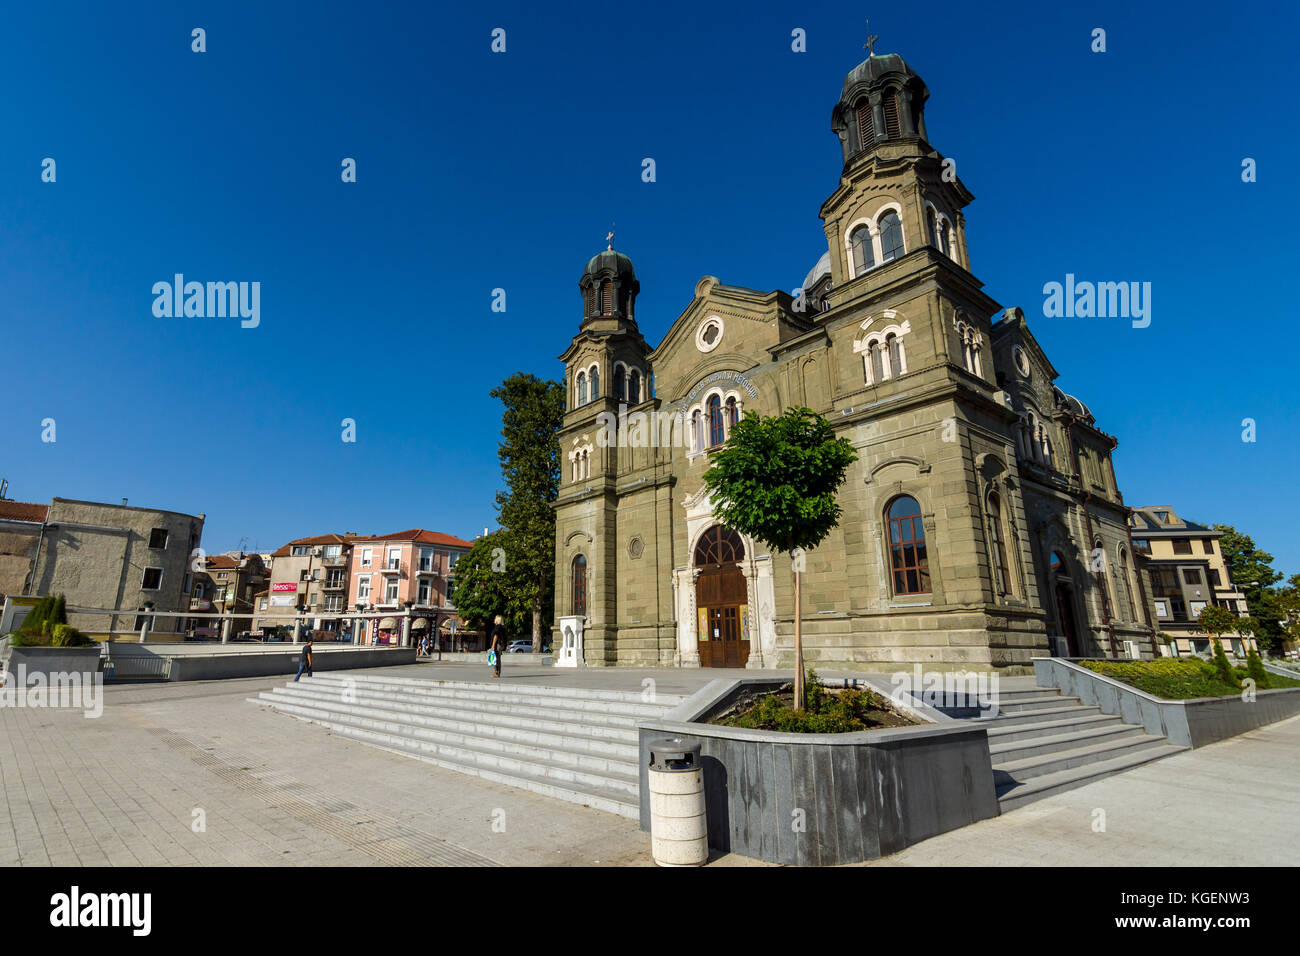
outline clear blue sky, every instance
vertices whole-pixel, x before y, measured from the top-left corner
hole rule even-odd
[[[0,351],[7,374],[0,428],[0,473],[18,500],[77,497],[207,513],[206,548],[276,547],[296,536],[334,531],[377,533],[417,526],[469,536],[494,523],[499,408],[487,391],[518,368],[553,378],[581,315],[576,280],[615,220],[618,248],[633,257],[642,286],[637,315],[646,338],[657,343],[706,273],[754,289],[794,288],[826,247],[816,210],[836,186],[842,158],[828,121],[845,73],[862,60],[866,14],[881,52],[900,52],[929,84],[928,132],[978,198],[966,212],[973,268],[995,300],[1022,307],[1062,378],[1120,441],[1115,467],[1129,504],[1168,503],[1196,521],[1233,523],[1278,557],[1279,570],[1300,571],[1296,485],[1295,184],[1296,7],[1232,6],[894,4],[867,11],[843,3],[667,3],[546,8],[536,4],[53,3],[9,5],[0,39]],[[1081,278],[1153,282],[1153,324],[1144,330],[1117,319],[1044,319],[1042,286],[1070,272]],[[261,281],[261,327],[243,330],[236,319],[154,318],[152,285],[179,272],[191,279]],[[342,157],[357,158],[358,183],[340,182]],[[1089,52],[1092,28],[1107,29],[1107,53]],[[1259,182],[1241,183],[1242,158],[1257,159]],[[489,51],[492,28],[507,29],[507,53]],[[207,53],[191,53],[190,30],[207,30]],[[808,53],[790,52],[793,28],[807,30]],[[40,182],[42,158],[57,160],[57,183]],[[489,311],[495,287],[507,289],[507,313]],[[642,158],[656,159],[658,182],[641,182]],[[357,420],[357,443],[339,440],[344,417]],[[1258,442],[1240,441],[1244,417],[1257,420]],[[43,418],[56,419],[57,442],[41,443]]]

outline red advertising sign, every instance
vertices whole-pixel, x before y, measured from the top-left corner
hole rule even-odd
[[[279,583],[273,583],[270,589],[274,592],[296,591],[299,585],[295,582],[281,582]]]

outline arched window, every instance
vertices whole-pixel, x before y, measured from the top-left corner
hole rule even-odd
[[[1104,547],[1102,540],[1098,536],[1093,543],[1093,558],[1094,566],[1098,567],[1096,579],[1104,604],[1108,609],[1108,613],[1111,617],[1115,617],[1115,611],[1110,598],[1111,589],[1108,582],[1109,576]]]
[[[707,403],[709,426],[709,441],[710,447],[721,445],[725,439],[724,425],[721,407],[721,401],[718,394],[710,396]]]
[[[587,404],[587,378],[585,372],[580,372],[577,377],[577,405],[580,406]]]
[[[594,401],[600,397],[599,378],[599,371],[597,367],[592,367],[590,371],[590,400]]]
[[[596,304],[596,291],[594,283],[587,288],[585,296],[586,314],[589,317],[595,316],[597,311]]]
[[[627,400],[630,405],[635,405],[640,403],[641,381],[641,375],[639,371],[634,369],[629,377],[628,392],[628,396]]]
[[[864,225],[856,229],[850,236],[850,246],[853,263],[853,271],[855,277],[864,273],[875,266],[871,233],[868,227]]]
[[[927,206],[926,213],[926,221],[928,240],[931,245],[938,249],[940,245],[939,230],[939,226],[937,214],[934,208]]]
[[[874,146],[875,139],[874,122],[872,108],[868,98],[864,97],[857,106],[857,117],[860,148],[868,149]]]
[[[873,383],[878,383],[884,380],[885,376],[883,362],[883,346],[877,341],[873,341],[869,346],[870,361],[872,374],[872,379]]]
[[[940,243],[939,247],[943,254],[952,258],[952,226],[946,220],[940,222],[938,231]]]
[[[622,365],[615,368],[613,383],[614,395],[615,401],[626,401],[625,389],[626,383],[626,377]]]
[[[996,492],[989,495],[989,520],[993,562],[998,578],[996,586],[1001,595],[1008,595],[1012,592],[1010,572],[1004,535],[1003,520],[1001,509],[1000,497]]]
[[[896,334],[890,333],[886,338],[886,345],[888,352],[890,372],[890,377],[896,377],[902,373],[902,367],[900,339]]]
[[[735,425],[739,418],[739,410],[738,405],[734,396],[727,398],[726,407],[726,418],[728,433],[731,427]]]
[[[601,292],[602,314],[608,316],[612,315],[614,310],[614,297],[613,284],[611,280],[606,280],[602,283]]]
[[[587,616],[587,564],[585,556],[579,554],[573,559],[572,568],[572,613],[576,616]]]
[[[904,495],[893,500],[887,511],[887,520],[889,531],[890,561],[894,595],[923,594],[930,593],[931,588],[924,527],[919,505],[914,498]]]
[[[890,261],[902,255],[904,251],[903,236],[901,220],[896,212],[890,210],[883,215],[879,222],[879,230],[881,239],[882,263]]]
[[[1119,553],[1120,573],[1124,603],[1122,610],[1127,616],[1127,620],[1136,621],[1138,618],[1132,585],[1130,564],[1127,549],[1120,548]]]

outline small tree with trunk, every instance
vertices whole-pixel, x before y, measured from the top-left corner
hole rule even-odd
[[[1211,636],[1213,648],[1213,665],[1220,678],[1232,687],[1239,683],[1223,650],[1220,638],[1222,634],[1235,631],[1237,620],[1236,615],[1224,608],[1214,605],[1207,605],[1198,613],[1198,623],[1201,630]]]
[[[770,548],[792,554],[794,595],[795,708],[803,709],[805,680],[802,641],[801,575],[804,569],[804,551],[818,546],[837,525],[842,512],[836,493],[845,480],[847,467],[858,458],[850,442],[835,436],[833,428],[824,418],[808,408],[791,408],[779,417],[764,417],[750,411],[732,427],[724,447],[713,454],[713,466],[704,474],[704,484],[714,503],[715,514],[727,527],[766,544]]]

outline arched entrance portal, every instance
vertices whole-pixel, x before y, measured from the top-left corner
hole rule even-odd
[[[697,633],[700,665],[707,667],[744,667],[749,657],[749,618],[746,580],[739,564],[745,556],[743,541],[737,533],[720,525],[714,525],[703,533],[695,549],[694,564],[698,574],[696,582]]]
[[[1053,588],[1058,623],[1066,649],[1067,657],[1079,657],[1079,650],[1076,629],[1075,605],[1072,582],[1065,561],[1059,552],[1053,551],[1050,558],[1049,572]]]

